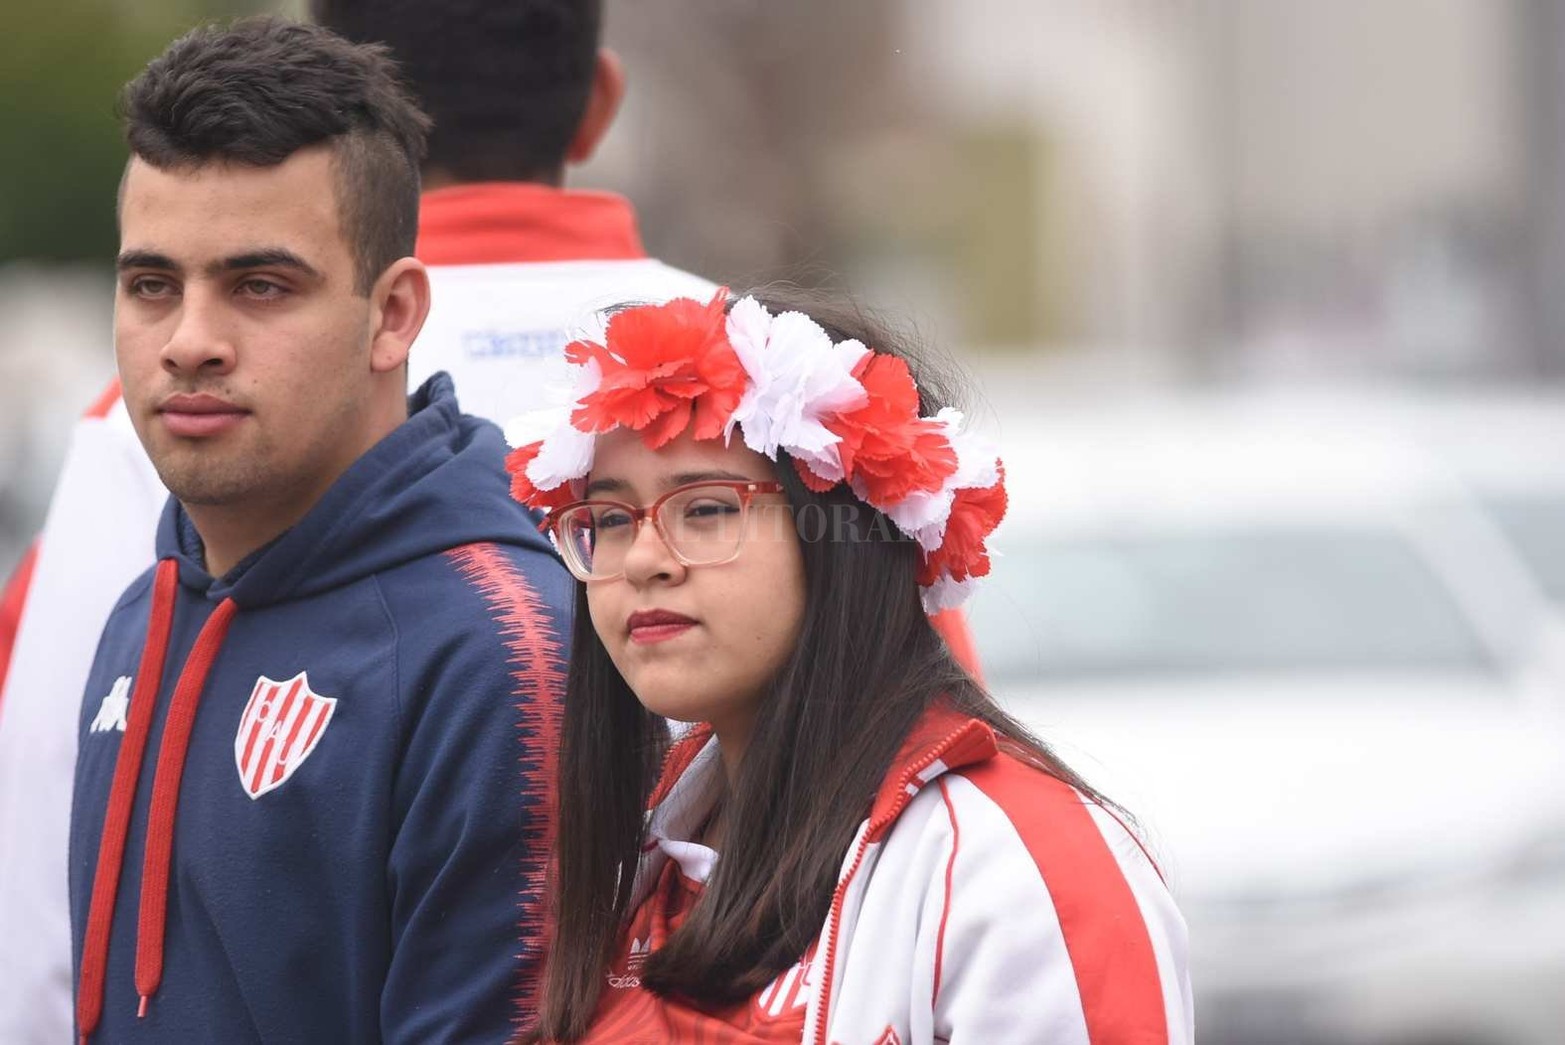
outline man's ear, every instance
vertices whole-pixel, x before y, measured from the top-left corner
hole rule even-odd
[[[426,320],[430,305],[430,287],[427,270],[423,263],[412,257],[404,257],[395,262],[382,273],[371,292],[371,344],[370,359],[372,371],[378,373],[394,371],[406,363],[411,347]]]
[[[603,47],[597,53],[592,83],[584,113],[565,155],[566,161],[571,164],[581,164],[591,158],[612,124],[622,102],[626,88],[625,72],[619,56],[609,48]]]

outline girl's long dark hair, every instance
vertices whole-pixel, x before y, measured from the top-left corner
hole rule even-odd
[[[684,924],[644,963],[640,980],[649,989],[714,1007],[746,999],[800,959],[826,920],[842,860],[896,754],[924,710],[941,698],[995,728],[1008,750],[1095,797],[1095,793],[1022,726],[1004,713],[954,659],[924,613],[915,580],[920,550],[841,485],[822,495],[806,489],[785,456],[776,468],[795,513],[834,521],[821,540],[801,540],[807,597],[799,642],[762,704],[727,804],[722,858]],[[654,787],[666,745],[665,725],[639,705],[589,624],[584,585],[578,595],[560,759],[558,861],[553,889],[555,930],[542,996],[540,1034],[555,1041],[580,1038],[588,1027],[629,915],[629,899],[641,850],[644,807]],[[774,312],[793,307],[810,315],[838,341],[855,337],[879,352],[896,351],[879,329],[857,312],[835,315],[814,300],[803,307],[768,296],[764,301]],[[925,417],[944,403],[924,402]]]

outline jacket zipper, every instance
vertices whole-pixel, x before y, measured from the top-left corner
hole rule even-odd
[[[832,985],[835,972],[834,964],[836,944],[843,904],[847,889],[860,868],[872,838],[897,819],[914,796],[907,793],[908,784],[921,772],[940,758],[946,749],[967,727],[967,722],[946,736],[923,757],[906,767],[896,782],[904,798],[881,817],[869,823],[860,840],[852,863],[835,891],[829,914],[824,951],[825,971],[821,987],[821,1000],[812,1041],[816,1045],[827,1045],[826,1032]]]

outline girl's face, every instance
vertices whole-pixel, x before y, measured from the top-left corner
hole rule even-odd
[[[623,577],[587,583],[587,598],[592,624],[616,667],[643,705],[656,714],[677,720],[711,722],[729,766],[736,765],[750,734],[765,688],[780,670],[797,643],[804,613],[805,585],[799,540],[783,493],[758,493],[751,496],[736,557],[723,564],[686,566],[677,558],[649,519],[633,526],[623,513],[612,513],[599,523],[599,541],[623,541]],[[725,447],[720,440],[694,441],[687,433],[656,451],[647,450],[638,433],[618,430],[599,437],[585,496],[644,508],[675,487],[708,480],[775,481],[772,462],[737,441]],[[695,500],[664,518],[666,527],[699,541],[708,528],[739,524],[730,502],[716,498]]]

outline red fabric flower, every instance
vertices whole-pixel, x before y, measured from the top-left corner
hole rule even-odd
[[[802,482],[808,489],[818,493],[824,493],[829,491],[837,485],[838,481],[824,479],[818,476],[801,460],[797,458],[793,458],[794,467]]]
[[[854,371],[869,397],[866,403],[857,409],[824,419],[827,427],[842,439],[838,446],[846,477],[860,479],[866,500],[877,507],[897,503],[914,491],[935,492],[957,469],[957,458],[941,423],[920,418],[917,388],[905,361],[893,356],[875,354],[866,357]]]
[[[566,359],[577,364],[596,361],[603,377],[597,390],[584,397],[571,416],[572,424],[582,431],[602,433],[620,426],[642,432],[647,448],[658,449],[690,426],[696,440],[719,437],[743,395],[747,374],[726,336],[726,289],[720,289],[706,305],[684,297],[662,305],[638,307],[615,314],[606,326],[605,345],[583,340],[566,347]]]
[[[514,499],[530,508],[546,511],[554,511],[576,499],[570,482],[566,482],[552,490],[539,490],[526,475],[527,466],[537,457],[543,446],[543,440],[520,447],[510,452],[505,459],[505,468],[511,476],[511,494]]]
[[[933,553],[928,555],[920,570],[917,583],[926,587],[934,583],[942,572],[948,572],[955,581],[985,576],[990,572],[991,564],[985,545],[986,540],[1003,518],[1007,505],[1002,464],[999,479],[992,487],[977,489],[968,488],[956,490],[942,545]]]

